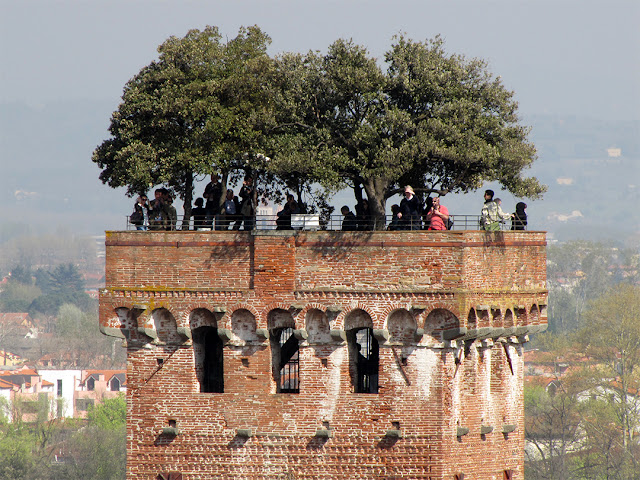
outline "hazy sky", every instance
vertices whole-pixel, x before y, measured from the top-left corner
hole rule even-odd
[[[226,36],[233,37],[240,26],[257,24],[273,38],[271,52],[323,50],[338,37],[349,38],[368,47],[372,55],[381,56],[388,47],[394,34],[405,32],[412,38],[421,40],[441,34],[449,51],[487,59],[494,74],[502,76],[505,84],[516,92],[523,113],[552,113],[588,115],[613,119],[637,119],[640,108],[640,0],[456,0],[384,1],[227,0],[223,1],[131,0],[86,1],[50,0],[0,0],[0,55],[1,75],[0,102],[23,101],[36,105],[54,100],[74,98],[97,98],[117,101],[127,80],[156,57],[156,47],[171,35],[182,36],[190,29],[216,24]]]
[[[356,0],[222,0],[0,0],[0,111],[7,134],[0,130],[0,198],[4,202],[0,221],[26,221],[36,225],[64,223],[68,219],[92,232],[121,228],[133,202],[120,190],[112,190],[98,180],[99,169],[90,160],[92,150],[108,136],[109,117],[118,104],[126,81],[157,57],[157,47],[170,36],[183,37],[189,29],[215,25],[229,38],[235,37],[240,26],[257,25],[272,37],[271,52],[325,50],[337,38],[349,38],[366,46],[373,55],[381,59],[396,34],[402,33],[418,41],[442,35],[448,52],[487,59],[491,73],[501,76],[505,85],[515,92],[523,119],[537,114],[570,115],[606,120],[640,120],[640,0]],[[446,197],[448,206],[456,213],[475,214],[483,196],[479,193]],[[98,205],[85,207],[86,220],[80,221],[64,209],[84,201],[87,189]],[[75,117],[50,119],[57,103],[82,106]],[[28,105],[41,114],[23,125],[13,116],[17,105]],[[16,198],[19,191],[35,192],[33,205]],[[535,211],[541,203],[530,204],[529,215],[544,223],[544,213]],[[511,209],[517,200],[506,194],[502,196]],[[63,136],[49,122],[64,123]],[[55,175],[65,182],[48,180]]]

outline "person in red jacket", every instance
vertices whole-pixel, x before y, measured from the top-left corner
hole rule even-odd
[[[433,198],[433,202],[432,206],[428,212],[426,218],[430,223],[429,230],[447,230],[447,222],[449,218],[449,214],[448,210],[445,206],[441,205],[439,197]]]

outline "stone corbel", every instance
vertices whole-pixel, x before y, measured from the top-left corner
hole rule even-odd
[[[192,340],[192,335],[191,330],[189,327],[179,326],[176,330],[178,334],[185,338],[189,340]]]
[[[333,341],[340,343],[342,343],[346,342],[346,333],[344,330],[338,329],[334,329],[330,330],[330,335]]]
[[[222,328],[218,328],[217,331],[218,336],[223,344],[223,345],[229,343],[229,341],[233,338],[233,334],[230,329]]]
[[[308,332],[304,329],[297,329],[293,331],[293,334],[296,339],[300,341],[305,341],[308,337]]]
[[[258,341],[262,342],[266,341],[269,337],[269,333],[268,329],[256,329],[255,333],[258,339]]]
[[[458,328],[453,328],[445,330],[442,333],[443,340],[450,341],[458,339],[465,336],[468,331],[467,327],[456,327]]]
[[[100,332],[105,335],[117,338],[125,339],[126,337],[121,328],[111,327],[106,327],[101,324],[100,323],[99,328]]]
[[[390,337],[389,331],[386,329],[373,329],[373,335],[379,343],[385,343]]]

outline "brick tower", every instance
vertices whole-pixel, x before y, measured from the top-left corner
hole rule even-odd
[[[417,231],[395,232],[291,232],[280,231],[214,232],[106,232],[106,287],[100,297],[100,326],[104,334],[122,337],[128,353],[127,480],[178,479],[523,479],[524,437],[523,406],[523,346],[529,335],[546,329],[546,240],[544,232]]]

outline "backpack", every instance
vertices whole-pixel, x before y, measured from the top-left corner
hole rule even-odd
[[[134,225],[142,225],[143,221],[143,214],[141,210],[136,210],[130,215],[129,219],[130,223]]]
[[[454,222],[450,215],[447,220],[446,225],[447,230],[452,230],[454,223]]]

